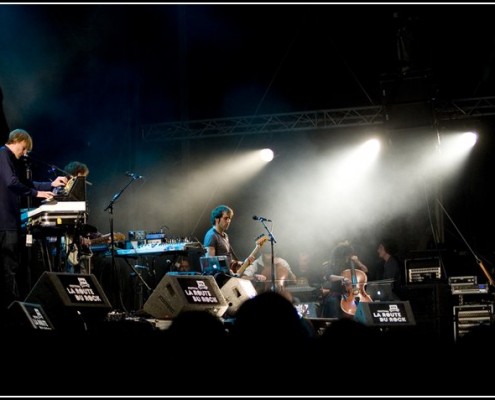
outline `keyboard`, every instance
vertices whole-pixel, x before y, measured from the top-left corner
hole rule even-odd
[[[142,245],[136,248],[130,249],[117,249],[116,252],[117,255],[123,257],[133,257],[164,254],[180,252],[188,252],[186,251],[202,248],[201,244],[197,242],[179,242],[177,243],[150,243]]]
[[[86,219],[86,201],[70,201],[62,202],[52,201],[41,205],[40,207],[33,209],[25,209],[21,210],[21,222],[23,225],[27,224],[39,226],[47,226],[51,227],[53,226],[74,224],[78,221]]]

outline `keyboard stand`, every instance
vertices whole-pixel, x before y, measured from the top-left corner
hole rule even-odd
[[[42,257],[42,261],[46,271],[53,272],[64,272],[62,265],[62,236],[65,236],[66,230],[50,230],[50,232],[37,232],[35,235],[40,242],[40,249]],[[48,238],[56,238],[53,242]]]

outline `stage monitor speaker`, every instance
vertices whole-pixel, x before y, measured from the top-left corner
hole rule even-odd
[[[359,302],[354,318],[354,319],[366,325],[371,326],[385,327],[396,326],[412,326],[416,324],[409,301],[383,301],[378,302]]]
[[[237,278],[232,277],[221,287],[221,291],[224,296],[226,300],[228,305],[227,314],[233,316],[238,310],[241,304],[246,300],[255,297],[257,294],[257,292],[251,281],[247,279]]]
[[[57,330],[74,329],[82,328],[87,331],[89,325],[93,325],[103,321],[112,307],[102,288],[94,275],[87,274],[58,273],[45,271],[33,287],[27,296],[24,302],[31,303],[40,304],[45,311]]]
[[[17,301],[13,301],[9,306],[8,311],[9,322],[15,329],[28,330],[32,329],[40,331],[52,331],[55,329],[47,314],[45,312],[43,308],[40,304],[29,303]]]
[[[226,312],[228,305],[218,285],[213,276],[197,275],[170,275],[166,274],[156,287],[143,306],[143,310],[154,318],[163,319],[170,319],[176,317],[179,313],[187,311],[207,311],[220,318]]]

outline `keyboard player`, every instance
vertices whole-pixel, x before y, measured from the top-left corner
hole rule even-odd
[[[5,314],[11,302],[25,297],[29,288],[27,267],[20,271],[21,244],[20,240],[21,230],[21,201],[35,198],[50,199],[54,196],[53,189],[67,184],[68,180],[66,176],[59,176],[51,182],[40,182],[32,180],[28,155],[33,147],[33,141],[31,135],[23,129],[16,129],[11,131],[4,146],[0,147],[0,205],[0,264],[0,313]],[[0,324],[4,320],[0,316]]]

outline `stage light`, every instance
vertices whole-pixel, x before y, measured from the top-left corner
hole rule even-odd
[[[440,146],[440,152],[443,158],[443,161],[446,166],[461,159],[466,156],[476,143],[478,136],[475,132],[470,131],[468,132],[456,133],[445,135],[442,138]]]
[[[473,147],[476,143],[478,138],[478,134],[475,132],[470,132],[472,131],[468,132],[462,133],[459,139],[459,144],[464,148],[468,149]]]
[[[361,161],[363,161],[367,163],[371,162],[376,159],[377,156],[380,150],[380,141],[377,139],[372,139],[368,140],[364,143],[360,147],[358,151],[358,156],[361,156]]]
[[[263,161],[268,162],[272,161],[274,157],[274,154],[272,150],[267,148],[260,150],[260,157]]]
[[[344,166],[347,171],[347,173],[351,177],[356,177],[360,174],[366,173],[372,164],[376,159],[378,155],[380,148],[380,142],[376,139],[370,139],[361,144],[357,147],[351,152],[349,154]]]

